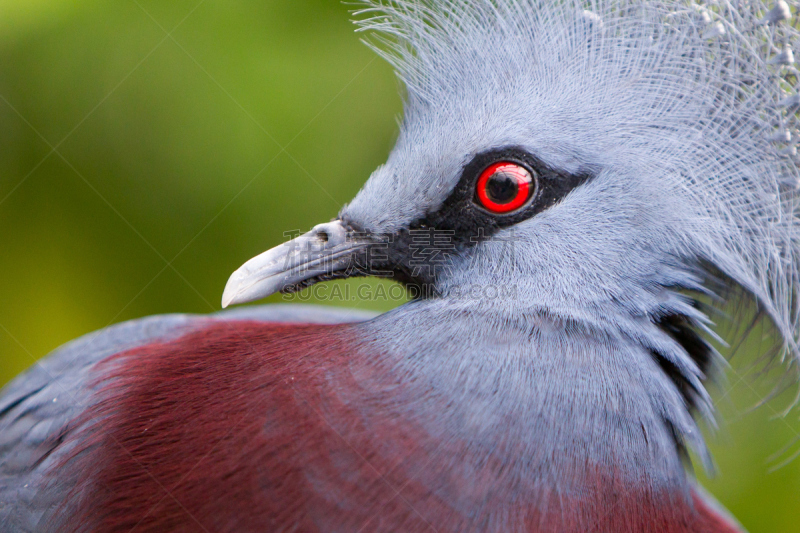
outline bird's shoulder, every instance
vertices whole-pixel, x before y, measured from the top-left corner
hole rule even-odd
[[[69,432],[69,422],[82,412],[91,395],[90,370],[94,364],[114,354],[155,339],[177,334],[190,326],[193,320],[188,315],[167,315],[136,320],[112,326],[81,337],[57,349],[7,385],[0,395],[0,525],[2,530],[35,531],[41,518],[59,498],[58,491],[44,491],[42,487],[43,474],[63,451],[62,446],[63,436]]]
[[[180,314],[154,316],[125,322],[85,335],[57,349],[11,382],[0,393],[0,530],[38,531],[56,504],[64,499],[69,483],[46,484],[45,474],[69,454],[72,447],[70,436],[76,429],[76,422],[93,402],[102,382],[102,375],[95,372],[97,366],[119,354],[154,343],[169,342],[189,333],[220,322],[253,322],[331,324],[364,320],[374,315],[362,311],[298,305],[264,305],[224,312],[209,316]]]

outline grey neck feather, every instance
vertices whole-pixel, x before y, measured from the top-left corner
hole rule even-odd
[[[513,481],[499,473],[495,483],[551,483],[555,480],[568,485],[569,472],[584,472],[588,464],[608,469],[639,481],[647,479],[652,488],[686,486],[682,460],[684,441],[703,451],[702,439],[679,391],[654,359],[648,346],[620,331],[601,330],[540,313],[507,315],[489,305],[482,310],[442,300],[415,301],[362,325],[368,338],[373,339],[386,364],[414,387],[419,401],[437,404],[417,421],[444,443],[456,439],[468,442],[477,463],[491,457],[512,466]]]

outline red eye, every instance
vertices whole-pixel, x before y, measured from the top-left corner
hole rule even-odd
[[[524,166],[511,162],[499,162],[490,166],[482,172],[477,183],[477,196],[480,203],[484,208],[494,213],[506,213],[516,210],[525,204],[533,192],[533,179],[531,173]]]

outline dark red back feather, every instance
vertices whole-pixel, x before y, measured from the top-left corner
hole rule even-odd
[[[394,380],[359,343],[357,325],[281,325],[252,322],[216,322],[174,341],[144,346],[117,356],[97,368],[105,382],[100,399],[87,413],[83,422],[95,421],[73,437],[80,440],[77,453],[61,468],[70,469],[80,480],[73,492],[79,503],[64,518],[69,528],[76,531],[229,532],[485,531],[574,532],[584,531],[735,532],[696,496],[687,500],[680,491],[659,493],[630,485],[610,472],[588,467],[581,483],[586,489],[570,496],[510,494],[486,489],[493,485],[481,477],[497,470],[498,464],[475,469],[476,477],[466,480],[462,473],[440,472],[443,483],[475,495],[481,506],[466,512],[422,480],[422,471],[437,471],[445,462],[436,457],[470,457],[469,443],[437,442],[411,417],[391,405],[402,402],[404,383]],[[502,528],[487,519],[491,515],[502,518]],[[368,386],[372,394],[351,394]]]

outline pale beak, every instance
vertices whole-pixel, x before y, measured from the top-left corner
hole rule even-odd
[[[279,291],[291,291],[321,280],[358,274],[344,274],[358,267],[357,256],[367,248],[371,242],[366,236],[358,234],[348,227],[339,219],[328,223],[317,225],[309,232],[269,250],[251,259],[232,274],[228,281],[222,296],[222,307],[249,302],[266,297]]]

